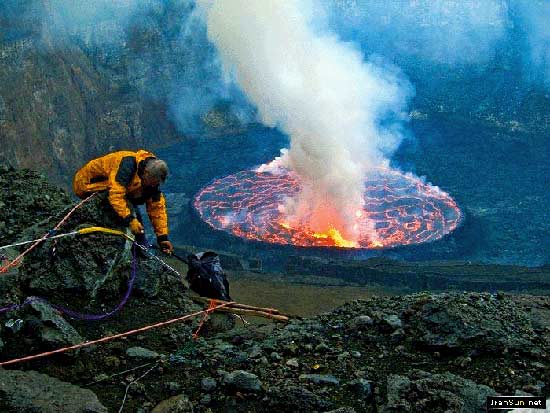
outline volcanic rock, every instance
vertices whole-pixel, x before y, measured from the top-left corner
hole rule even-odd
[[[310,382],[319,385],[336,385],[336,387],[340,383],[338,379],[332,375],[312,374],[303,374],[298,377],[302,381]]]
[[[293,319],[286,325],[274,324],[239,326],[229,332],[202,334],[199,340],[190,339],[200,320],[199,316],[191,323],[178,323],[138,335],[88,348],[73,354],[68,364],[62,354],[45,362],[39,360],[30,367],[74,383],[88,383],[110,410],[116,411],[120,407],[121,386],[147,373],[129,388],[127,410],[145,412],[184,389],[186,396],[168,401],[162,406],[192,403],[196,410],[217,412],[228,411],[324,411],[341,408],[351,408],[358,412],[421,410],[430,411],[477,408],[481,399],[492,389],[500,394],[513,394],[524,387],[543,396],[548,397],[550,343],[550,303],[548,297],[479,293],[422,293],[396,296],[377,296],[348,303],[330,312],[308,319]],[[57,254],[51,254],[49,240],[28,255],[20,269],[21,283],[13,276],[0,277],[0,300],[3,305],[19,302],[38,292],[49,302],[88,312],[105,313],[117,305],[127,288],[131,270],[131,251],[124,241],[97,233],[56,243]],[[62,333],[66,323],[85,340],[115,334],[199,310],[184,294],[180,281],[162,269],[155,271],[156,259],[139,260],[138,280],[126,306],[114,317],[95,323],[66,320],[43,301],[7,316],[13,321],[0,323],[0,335],[4,342],[3,361],[28,354],[27,349],[43,344],[40,334],[27,334],[34,328],[48,327]],[[94,224],[115,225],[116,221],[106,221],[100,198],[92,200],[66,223],[66,231]],[[172,354],[150,371],[143,367],[123,377],[118,376],[121,370],[132,369],[143,363],[125,356],[127,349],[143,345],[158,354]],[[42,234],[54,220],[23,231],[20,239]],[[113,263],[103,261],[112,254],[119,257]],[[25,320],[19,330],[18,318]],[[33,284],[32,274],[40,278]]]
[[[131,347],[126,351],[126,355],[130,358],[140,359],[145,360],[154,360],[159,358],[160,356],[158,353],[148,349],[141,347]]]
[[[2,411],[15,411],[23,413],[32,413],[36,412],[51,413],[106,413],[107,409],[100,403],[97,397],[93,392],[34,371],[5,370],[0,368],[0,407]]]
[[[43,301],[32,301],[30,304],[30,311],[26,312],[31,314],[25,319],[25,323],[31,325],[32,335],[36,335],[45,343],[52,347],[67,345],[74,345],[84,341],[75,329],[55,310],[47,303]]]
[[[367,398],[371,396],[373,391],[372,388],[371,383],[367,380],[363,378],[359,378],[348,383],[347,387],[351,390],[358,396],[362,398]]]
[[[522,351],[526,348],[532,348],[534,343],[531,338],[535,336],[533,329],[527,317],[507,300],[496,300],[493,294],[470,294],[451,294],[445,295],[445,300],[433,300],[420,304],[413,304],[409,309],[413,311],[409,316],[406,328],[408,335],[412,335],[418,344],[449,349],[460,347],[466,347],[485,352],[494,351],[501,351],[508,347]]]
[[[213,391],[217,386],[217,383],[215,379],[210,377],[206,377],[201,380],[201,387],[203,391],[209,392]]]
[[[239,390],[248,391],[260,391],[262,383],[256,375],[247,371],[238,370],[230,373],[225,373],[223,379],[224,384],[235,388]]]
[[[439,411],[482,412],[486,410],[486,397],[490,395],[497,395],[496,391],[486,386],[477,384],[472,381],[450,373],[438,374],[433,374],[422,371],[413,371],[408,376],[392,375],[388,377],[387,394],[387,403],[382,407],[382,412]]]
[[[0,237],[3,245],[13,242],[20,238],[23,231],[36,223],[56,217],[61,217],[61,213],[65,211],[71,203],[69,195],[64,191],[48,182],[44,177],[36,172],[28,170],[18,170],[2,165],[0,171]]]
[[[373,325],[374,322],[373,322],[372,318],[367,315],[361,315],[357,317],[356,317],[348,322],[347,324],[346,322],[346,327],[353,330],[357,330],[365,328],[367,328],[372,325]]]
[[[154,413],[194,413],[193,404],[189,400],[187,396],[183,394],[176,396],[174,396],[159,403],[151,412]]]
[[[249,357],[252,358],[257,358],[261,356],[262,354],[262,350],[259,346],[255,345],[257,346],[253,346],[249,352]]]
[[[273,387],[268,390],[266,397],[262,400],[262,404],[271,411],[290,412],[307,412],[318,411],[331,408],[332,404],[329,400],[302,387],[290,383],[279,387]]]

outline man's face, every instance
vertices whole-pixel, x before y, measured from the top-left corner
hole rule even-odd
[[[145,170],[143,175],[141,179],[142,179],[142,185],[144,186],[151,187],[155,187],[160,185],[160,179],[150,176],[150,175],[147,170]]]

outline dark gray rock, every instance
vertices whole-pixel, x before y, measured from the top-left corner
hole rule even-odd
[[[185,394],[175,396],[171,397],[161,402],[156,406],[152,409],[151,413],[194,413],[193,404]]]
[[[151,350],[145,348],[139,347],[131,347],[126,351],[126,355],[130,358],[140,359],[145,360],[154,360],[159,358],[160,356],[159,354]]]
[[[394,314],[389,314],[391,315],[384,316],[383,319],[384,322],[394,329],[398,329],[402,327],[402,322],[400,318],[396,315]]]
[[[262,348],[256,345],[249,350],[249,357],[252,358],[259,358],[261,355],[262,357]]]
[[[212,400],[212,396],[208,394],[205,394],[202,398],[201,396],[200,403],[205,406],[206,406],[210,404]]]
[[[12,411],[23,413],[34,413],[38,412],[45,413],[106,413],[107,409],[100,403],[97,397],[93,392],[34,371],[5,370],[0,368],[0,405]]]
[[[373,320],[370,316],[366,315],[361,315],[354,318],[347,323],[346,326],[348,329],[357,330],[363,329],[373,325],[374,321]]]
[[[499,351],[509,348],[521,350],[537,348],[530,338],[536,336],[529,320],[521,310],[507,299],[496,300],[492,294],[468,293],[466,294],[452,294],[435,296],[417,305],[411,306],[406,325],[407,335],[412,335],[415,342],[424,346],[439,347],[446,349],[455,349],[461,347],[473,348],[480,352]]]
[[[170,394],[175,394],[180,392],[182,390],[182,386],[180,383],[172,381],[164,383],[164,386],[168,392],[172,393]]]
[[[340,381],[332,375],[324,374],[303,374],[299,376],[299,380],[310,382],[319,385],[339,385]]]
[[[6,120],[7,114],[5,101],[1,95],[0,96],[0,121],[2,121]]]
[[[130,243],[121,237],[100,233],[91,234],[77,238],[61,238],[55,242],[55,254],[52,258],[51,243],[35,249],[28,255],[20,269],[20,282],[22,287],[47,297],[58,296],[64,299],[74,299],[76,291],[81,299],[91,301],[100,296],[104,299],[119,297],[121,291],[125,290],[131,270],[131,258]],[[105,194],[99,194],[76,210],[63,227],[63,231],[71,231],[90,226],[101,226],[125,231],[126,229],[110,205]],[[22,238],[29,239],[38,237],[52,227],[43,223],[27,229],[22,234]],[[82,303],[73,305],[82,308]],[[65,208],[72,204],[68,202]]]
[[[484,385],[479,385],[472,381],[450,373],[438,374],[433,374],[422,371],[413,371],[408,376],[390,375],[387,384],[387,401],[382,408],[381,412],[439,411],[468,412],[484,412],[487,395],[498,395],[494,390]]]
[[[304,388],[290,384],[282,387],[271,387],[268,391],[266,396],[262,401],[262,403],[268,411],[309,412],[329,409],[333,406],[330,401]]]
[[[230,373],[225,373],[223,380],[224,384],[235,388],[240,390],[247,391],[251,391],[258,392],[261,388],[262,384],[258,377],[254,374],[243,370],[237,370]]]
[[[74,328],[55,310],[50,305],[43,301],[39,300],[31,301],[29,312],[32,314],[33,330],[38,333],[41,340],[51,346],[70,345],[77,344],[84,341]]]
[[[217,387],[217,383],[215,379],[210,377],[206,377],[201,380],[201,389],[207,392],[211,392],[212,391]]]
[[[3,245],[20,240],[25,229],[33,225],[46,220],[64,210],[71,202],[70,198],[66,192],[48,182],[36,172],[27,170],[13,170],[0,160],[0,209],[0,237]],[[46,199],[45,194],[51,198]]]
[[[277,362],[282,360],[282,358],[280,354],[276,352],[272,352],[270,355],[270,359],[273,361]]]
[[[371,383],[367,380],[363,378],[359,378],[348,383],[347,386],[350,390],[358,396],[362,398],[368,398],[372,396],[373,392]]]
[[[228,313],[223,313],[215,312],[209,316],[208,320],[205,322],[201,331],[201,336],[209,336],[217,333],[224,332],[231,330],[235,326],[236,318],[234,314]]]

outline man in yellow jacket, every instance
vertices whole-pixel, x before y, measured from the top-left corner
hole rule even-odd
[[[173,252],[173,247],[168,238],[168,223],[165,198],[160,189],[160,184],[164,182],[169,171],[165,162],[156,158],[153,153],[143,150],[135,151],[117,151],[90,161],[76,173],[73,182],[73,188],[76,195],[80,198],[84,198],[95,192],[108,191],[108,199],[114,210],[137,238],[144,238],[144,230],[137,206],[146,203],[146,210],[154,229],[159,246],[162,251],[169,254]]]

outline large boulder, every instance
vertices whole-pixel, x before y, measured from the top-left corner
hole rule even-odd
[[[107,409],[103,406],[93,392],[34,371],[5,370],[0,368],[0,411],[12,411],[22,413],[106,413]]]
[[[95,298],[101,289],[102,295],[113,295],[123,286],[123,282],[130,270],[130,251],[129,244],[123,237],[98,232],[86,235],[80,235],[48,241],[37,247],[27,255],[20,270],[20,280],[21,288],[39,295],[52,295],[69,291],[91,299]],[[105,194],[98,194],[76,210],[66,223],[59,229],[58,233],[67,233],[87,227],[104,227],[121,230],[125,229],[106,198]],[[23,238],[28,239],[37,238],[55,226],[62,216],[24,230]]]
[[[486,396],[498,394],[494,390],[484,385],[479,385],[472,381],[450,373],[434,374],[422,371],[413,371],[408,376],[398,375],[389,375],[387,382],[387,401],[383,407],[381,412],[409,412],[413,411],[424,412],[442,412],[446,411],[470,413],[477,412],[484,412],[486,408]]]
[[[99,232],[50,240],[39,246],[27,255],[20,270],[19,278],[20,288],[26,292],[54,299],[62,300],[80,308],[85,308],[92,302],[100,297],[103,302],[111,300],[114,304],[127,290],[133,267],[132,261],[133,253],[130,241],[122,236]],[[109,203],[105,192],[99,194],[79,207],[58,232],[66,233],[89,227],[101,227],[118,230],[124,232],[128,231]],[[134,287],[145,296],[154,297],[159,293],[162,281],[168,278],[165,274],[167,270],[156,260],[146,259],[137,250],[137,274]],[[59,218],[29,228],[23,235],[24,239],[36,238],[55,225]]]
[[[37,336],[49,347],[54,347],[66,345],[74,345],[84,341],[75,329],[55,310],[47,303],[39,300],[38,300],[31,302],[27,311],[26,323],[31,325],[30,331],[33,336]]]
[[[446,350],[473,351],[477,352],[500,351],[507,349],[513,349],[521,351],[527,348],[532,348],[536,345],[531,338],[535,336],[531,322],[524,311],[504,296],[486,293],[469,293],[467,294],[445,294],[429,297],[420,297],[403,311],[402,316],[406,321],[406,332],[416,344]]]

